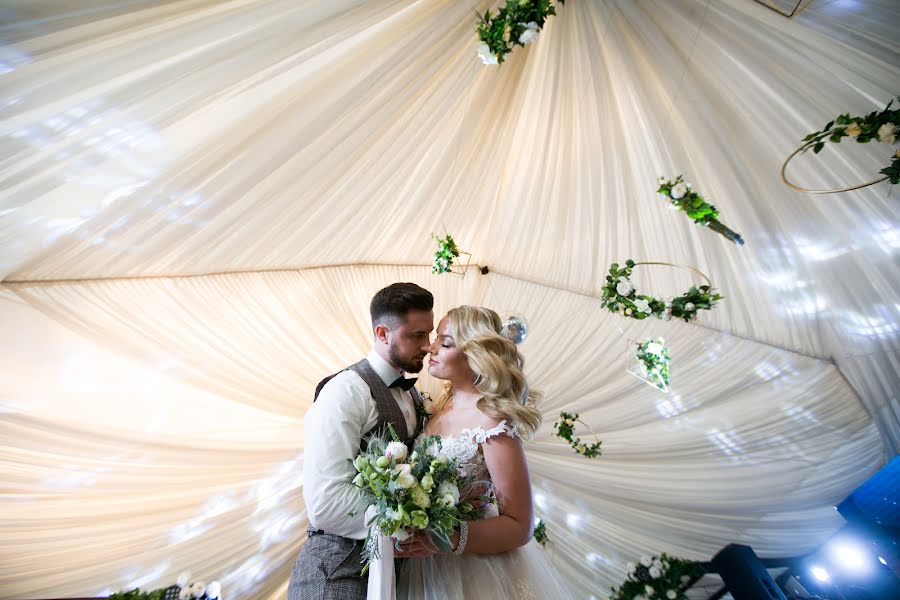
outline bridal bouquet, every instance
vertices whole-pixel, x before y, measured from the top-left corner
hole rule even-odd
[[[464,520],[468,521],[483,518],[485,497],[475,497],[475,491],[483,488],[483,483],[477,481],[468,473],[466,464],[443,453],[441,436],[427,436],[417,442],[412,452],[398,438],[394,430],[390,428],[392,442],[375,437],[369,440],[367,450],[360,453],[354,461],[357,473],[352,482],[362,490],[369,503],[375,510],[368,524],[369,530],[363,554],[366,563],[363,573],[367,571],[370,563],[378,557],[378,541],[380,536],[388,536],[402,542],[418,530],[426,531],[436,547],[446,552],[451,551],[451,537],[454,526]]]

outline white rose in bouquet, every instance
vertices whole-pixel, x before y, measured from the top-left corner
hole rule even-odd
[[[662,345],[656,342],[652,342],[646,346],[646,352],[657,356],[661,355],[663,349]],[[661,568],[661,564],[660,565],[658,562],[653,565],[658,567],[656,568]]]
[[[648,556],[642,556],[640,560],[641,564],[646,567],[648,567],[652,565],[652,558]]]
[[[199,598],[203,596],[206,590],[206,586],[204,582],[200,581],[193,583],[190,589],[191,593],[194,598]]]
[[[671,600],[675,600],[677,597],[677,593],[673,590],[668,590],[666,593],[668,599]]]
[[[192,597],[191,592],[191,587],[182,587],[179,593],[178,598],[180,600],[188,600]]]
[[[183,571],[178,577],[176,581],[176,585],[180,588],[184,588],[189,586],[190,580],[190,571]]]
[[[519,42],[524,45],[528,45],[532,43],[537,39],[538,35],[538,26],[536,22],[530,22],[525,24],[525,28],[523,32],[519,35]]]
[[[418,506],[422,508],[427,508],[431,506],[431,501],[429,496],[427,492],[421,487],[417,487],[412,489],[411,495],[413,502]]]
[[[645,592],[648,597],[650,597],[654,596],[655,592],[655,591],[653,587],[649,585],[645,585]]]
[[[671,196],[675,199],[679,199],[683,197],[687,192],[689,188],[684,182],[680,182],[671,188]]]
[[[845,128],[846,134],[851,137],[855,138],[859,136],[862,132],[861,126],[857,122],[853,122]]]
[[[397,479],[397,484],[401,487],[405,489],[410,489],[417,485],[417,481],[415,477],[409,473],[401,472]]]
[[[408,449],[406,445],[400,442],[390,442],[387,446],[385,452],[385,457],[392,458],[396,461],[402,461],[406,459],[408,455]]]
[[[649,570],[649,573],[652,578],[657,578],[661,576],[661,572],[660,569],[655,566],[651,566]]]
[[[689,312],[694,311],[695,307],[694,303],[689,302],[684,305],[684,307],[685,311]]]

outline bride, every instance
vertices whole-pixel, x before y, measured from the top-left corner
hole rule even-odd
[[[529,389],[522,370],[523,361],[515,345],[500,334],[501,320],[495,311],[480,307],[462,306],[450,311],[440,322],[436,339],[430,349],[429,374],[447,381],[444,392],[436,403],[423,435],[438,435],[443,438],[442,451],[465,460],[478,480],[486,482],[495,501],[485,519],[463,523],[452,535],[452,552],[446,554],[437,549],[423,533],[401,542],[397,557],[406,557],[397,580],[397,598],[415,600],[456,600],[480,598],[568,598],[564,583],[551,566],[544,552],[532,538],[534,520],[532,494],[523,442],[534,434],[541,423],[541,415],[533,403],[540,395]]]

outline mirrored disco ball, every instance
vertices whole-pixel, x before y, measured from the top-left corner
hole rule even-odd
[[[515,344],[520,344],[526,339],[528,332],[528,324],[526,319],[520,315],[513,314],[505,319],[500,333]]]

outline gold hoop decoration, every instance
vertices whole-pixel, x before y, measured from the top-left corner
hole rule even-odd
[[[621,269],[617,262],[611,265],[602,292],[601,305],[609,310],[640,321],[652,315],[660,319],[679,318],[689,322],[696,318],[698,310],[709,310],[723,297],[714,291],[709,276],[693,267],[664,262],[646,262],[636,263],[629,259]],[[660,265],[686,269],[698,274],[708,283],[699,287],[693,286],[686,292],[666,302],[663,298],[639,294],[630,279],[633,268],[640,265]]]
[[[788,187],[799,192],[811,194],[820,194],[820,195],[844,192],[856,190],[871,186],[889,179],[888,174],[882,177],[869,182],[852,186],[842,188],[826,190],[816,190],[804,188],[797,185],[788,180],[786,174],[787,166],[794,157],[808,149],[807,143],[797,148],[785,161],[781,169],[781,178],[783,183]]]
[[[876,111],[864,116],[840,115],[825,125],[824,129],[807,135],[800,146],[783,163],[781,173],[782,182],[793,190],[811,194],[829,194],[857,190],[888,180],[894,185],[900,183],[900,150],[892,155],[890,164],[879,172],[885,176],[869,182],[836,189],[822,190],[814,190],[800,187],[787,179],[786,172],[787,166],[794,157],[810,149],[817,155],[828,142],[838,143],[845,137],[853,139],[858,143],[867,143],[875,139],[893,146],[900,134],[900,109],[891,110],[893,98],[882,111]]]
[[[561,412],[559,421],[554,424],[556,431],[555,436],[560,438],[566,440],[575,452],[588,458],[594,458],[599,457],[602,453],[601,446],[602,442],[588,425],[579,419],[579,413],[573,413]],[[586,427],[595,437],[596,443],[590,444],[583,443],[579,437],[574,434],[574,425],[577,421]]]
[[[438,245],[433,258],[432,273],[436,274],[449,273],[464,277],[471,262],[471,254],[459,248],[456,244],[451,234],[447,234],[445,230],[445,236],[441,238],[432,233],[431,237]],[[464,264],[457,260],[460,256],[464,256],[465,260]]]

